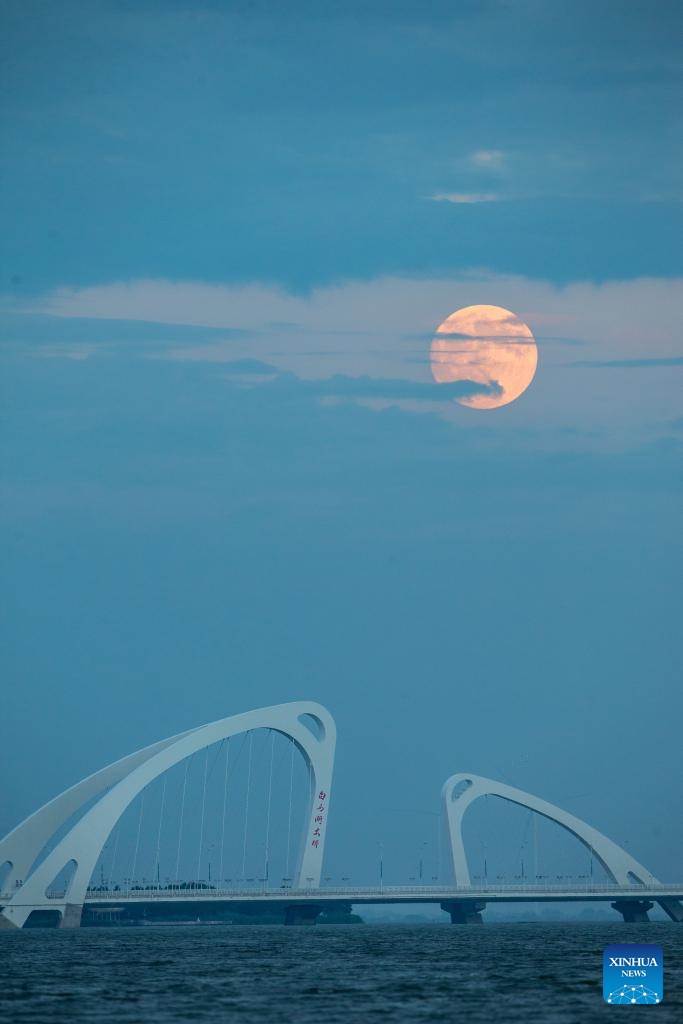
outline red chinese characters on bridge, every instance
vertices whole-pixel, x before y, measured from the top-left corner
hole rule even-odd
[[[313,820],[313,828],[311,842],[311,846],[318,848],[322,835],[326,810],[327,793],[321,790],[317,795],[317,803]]]

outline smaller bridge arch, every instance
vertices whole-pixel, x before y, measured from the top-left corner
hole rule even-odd
[[[256,729],[270,729],[292,739],[310,771],[310,785],[295,883],[306,882],[306,888],[317,888],[320,884],[336,741],[336,729],[332,716],[320,703],[297,701],[238,714],[192,729],[151,745],[95,773],[47,803],[0,840],[0,863],[10,863],[10,883],[15,890],[3,902],[0,925],[22,927],[34,910],[60,910],[63,926],[78,926],[88,886],[99,856],[112,830],[128,806],[156,778],[195,753],[219,741]],[[94,802],[36,867],[32,867],[48,841],[94,796]],[[48,898],[48,888],[71,860],[77,865],[62,899]],[[319,823],[321,800],[324,807],[323,824]]]
[[[450,858],[454,881],[457,887],[471,888],[471,879],[462,834],[462,824],[465,813],[474,801],[484,796],[494,796],[533,811],[561,826],[581,842],[600,863],[611,880],[618,885],[629,887],[658,883],[650,871],[614,842],[584,821],[549,802],[512,786],[473,774],[459,773],[448,778],[442,789],[442,798],[448,833]]]

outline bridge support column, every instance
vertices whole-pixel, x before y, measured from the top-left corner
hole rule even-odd
[[[464,899],[466,900],[449,900],[440,903],[441,909],[450,914],[451,924],[483,924],[481,913],[486,907],[486,903],[482,901]]]
[[[72,904],[66,903],[63,909],[61,921],[59,927],[62,928],[79,928],[81,925],[81,918],[83,909],[82,904]]]
[[[284,922],[286,926],[301,925],[315,925],[322,909],[318,904],[305,903],[303,904],[285,906],[285,920]]]
[[[621,913],[625,923],[640,923],[649,922],[648,911],[652,909],[654,904],[647,900],[617,900],[611,904],[612,908]]]

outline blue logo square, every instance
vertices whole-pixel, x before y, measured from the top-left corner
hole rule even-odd
[[[613,1005],[634,1005],[657,1004],[663,1000],[663,953],[660,946],[652,944],[613,944],[605,948],[603,956],[603,995],[606,1002]]]

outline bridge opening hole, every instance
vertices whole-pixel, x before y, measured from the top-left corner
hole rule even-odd
[[[458,800],[472,785],[472,781],[468,779],[463,779],[454,785],[451,794],[451,800],[454,802]]]
[[[56,909],[39,909],[31,911],[24,925],[24,928],[57,928],[60,926],[62,915],[60,911]]]
[[[46,895],[50,898],[59,898],[67,896],[75,875],[77,867],[77,862],[72,859],[66,863],[62,869],[57,873],[53,880],[46,888]]]
[[[12,862],[8,860],[0,864],[0,892],[4,891],[5,884],[7,880],[11,870],[13,866]]]
[[[472,886],[501,887],[535,887],[541,889],[578,889],[608,885],[612,882],[594,852],[562,826],[530,809],[491,794],[488,799],[476,799],[468,808],[463,820],[463,838]],[[604,917],[604,909],[597,905],[585,911],[587,916]]]
[[[131,899],[143,898],[141,893],[149,891],[177,898],[178,913],[163,910],[167,918],[189,920],[187,898],[210,898],[211,892],[289,887],[294,885],[310,802],[310,783],[307,765],[298,746],[289,737],[273,729],[259,728],[221,740],[200,750],[163,773],[132,801],[110,834],[89,881],[88,901],[97,902],[102,892],[111,894],[112,901],[129,893]],[[214,909],[215,919],[228,920],[226,904]]]
[[[645,885],[646,883],[632,871],[628,871],[627,876],[630,883],[634,885],[641,886]]]
[[[92,796],[63,821],[57,829],[52,833],[47,841],[39,851],[30,866],[25,871],[24,882],[32,872],[36,870],[74,826],[97,802],[102,796],[101,792]]]
[[[307,713],[298,716],[299,723],[300,721],[317,740],[323,741],[325,737],[325,728],[323,723],[317,716]]]

